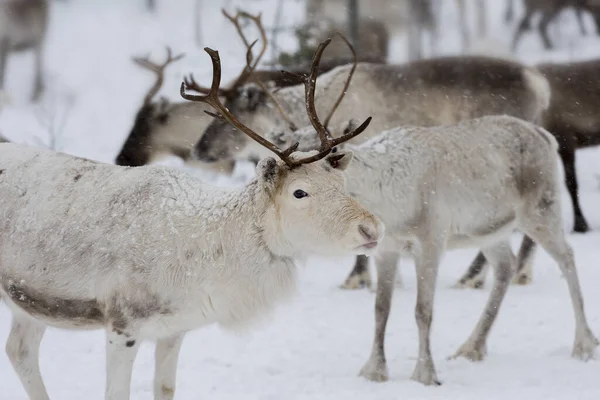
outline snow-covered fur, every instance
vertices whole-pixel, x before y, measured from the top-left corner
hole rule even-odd
[[[481,361],[486,356],[486,341],[516,267],[516,261],[510,247],[509,237],[515,229],[523,231],[543,247],[558,263],[567,282],[573,304],[576,326],[573,356],[588,360],[598,344],[587,323],[572,250],[565,239],[560,207],[557,142],[550,133],[530,123],[509,116],[489,116],[449,126],[431,127],[401,127],[383,133],[359,146],[349,146],[329,156],[323,161],[334,167],[346,168],[348,191],[382,219],[386,226],[386,237],[375,258],[378,274],[375,314],[375,339],[370,357],[360,374],[375,381],[387,380],[388,375],[384,352],[385,327],[390,309],[397,261],[403,251],[414,255],[417,269],[418,293],[415,313],[419,331],[419,356],[413,378],[425,384],[438,383],[429,343],[436,278],[440,259],[447,249],[478,246],[495,270],[495,282],[485,309],[473,333],[455,355]]]
[[[48,0],[1,0],[0,5],[0,90],[3,88],[7,61],[9,53],[33,49],[35,57],[35,70],[33,100],[38,99],[43,90],[42,64],[43,48],[48,22]]]
[[[257,167],[257,179],[241,189],[227,191],[210,187],[182,172],[158,166],[132,168],[103,164],[51,151],[9,144],[0,144],[0,212],[3,216],[0,234],[0,294],[13,313],[13,327],[7,342],[8,355],[31,399],[48,399],[38,368],[38,349],[46,325],[70,329],[107,329],[107,376],[106,399],[128,399],[132,366],[140,342],[145,339],[157,340],[156,398],[172,400],[178,351],[186,331],[213,323],[229,328],[242,328],[266,314],[279,302],[292,294],[295,286],[295,267],[293,259],[312,253],[327,255],[367,254],[375,249],[383,234],[383,224],[347,193],[343,174],[322,163],[307,164],[293,169],[272,158],[263,159]],[[297,199],[296,192],[301,190],[309,195]]]

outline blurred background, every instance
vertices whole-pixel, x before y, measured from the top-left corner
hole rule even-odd
[[[131,61],[132,56],[148,56],[161,61],[167,45],[176,53],[185,53],[185,57],[167,68],[160,94],[173,101],[181,101],[178,92],[180,82],[185,74],[193,71],[198,81],[208,85],[211,75],[210,60],[202,49],[205,45],[219,50],[223,61],[224,84],[235,77],[244,63],[245,49],[233,26],[221,13],[221,7],[232,13],[239,7],[251,13],[260,13],[269,39],[269,47],[259,67],[263,69],[286,67],[308,61],[317,43],[339,29],[351,39],[362,37],[356,45],[360,59],[378,62],[401,63],[411,59],[452,54],[482,54],[514,58],[528,64],[544,61],[563,61],[595,58],[600,52],[600,42],[592,12],[577,12],[580,0],[560,2],[559,12],[544,10],[545,6],[557,1],[527,1],[542,12],[533,13],[530,30],[524,32],[517,47],[513,48],[514,36],[527,11],[523,0],[236,0],[0,0],[0,33],[7,35],[6,30],[24,30],[27,43],[0,56],[0,64],[4,64],[0,121],[0,133],[14,142],[49,146],[72,154],[112,163],[130,130],[143,97],[155,78]],[[552,14],[547,31],[554,48],[546,49],[536,26],[548,16],[543,13]],[[345,48],[332,46],[325,57],[349,57]],[[258,37],[251,23],[243,22],[250,38]],[[36,65],[41,72],[36,84]],[[579,17],[586,34],[582,34]]]

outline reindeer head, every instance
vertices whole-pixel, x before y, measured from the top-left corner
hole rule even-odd
[[[149,57],[134,57],[132,61],[143,68],[152,71],[156,76],[156,81],[144,97],[143,103],[136,116],[133,128],[128,136],[115,160],[117,165],[126,166],[141,166],[147,164],[151,157],[152,150],[150,147],[150,141],[153,127],[157,124],[164,124],[168,117],[168,109],[169,103],[165,98],[158,102],[153,102],[153,99],[160,89],[164,81],[164,72],[167,66],[183,58],[184,54],[173,56],[171,49],[167,46],[167,58],[161,65],[150,61]]]
[[[291,168],[283,161],[268,157],[261,160],[257,166],[257,174],[259,182],[270,195],[271,203],[265,214],[265,231],[264,236],[273,251],[283,255],[298,255],[309,252],[329,256],[336,256],[352,254],[372,254],[383,237],[384,227],[381,221],[348,194],[342,168],[333,168],[324,160]],[[317,152],[313,151],[306,153],[293,153],[291,159],[313,157]],[[351,160],[351,154],[347,154],[345,162]]]
[[[207,95],[193,95],[186,92],[192,90],[206,93],[205,89],[199,87],[191,77],[184,80],[181,87],[181,96],[187,100],[205,102],[219,112],[211,116],[228,122],[245,135],[278,156],[279,161],[272,157],[263,158],[257,166],[258,181],[269,195],[271,208],[266,212],[265,236],[273,248],[284,254],[300,254],[299,244],[314,252],[322,254],[369,254],[382,238],[384,229],[381,222],[348,194],[341,168],[333,168],[326,163],[315,163],[329,155],[334,147],[356,136],[366,129],[370,121],[370,117],[355,129],[340,137],[334,139],[316,115],[314,97],[319,58],[330,41],[326,41],[317,48],[310,76],[295,76],[305,84],[306,109],[313,128],[318,134],[320,143],[317,149],[306,153],[296,153],[299,144],[295,143],[283,149],[246,126],[220,101],[219,90],[221,75],[221,66],[218,52],[208,48],[204,50],[210,55],[213,66],[213,80]]]

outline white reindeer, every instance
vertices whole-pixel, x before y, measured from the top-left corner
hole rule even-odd
[[[281,150],[240,123],[217,99],[221,71],[218,53],[207,48],[213,62],[213,90],[207,97],[188,95],[182,83],[182,97],[211,104],[226,119],[277,154],[282,159],[267,158],[258,163],[256,180],[240,190],[228,191],[214,189],[181,172],[156,166],[133,168],[102,164],[55,152],[10,144],[0,144],[0,211],[3,216],[0,237],[0,295],[13,312],[13,323],[7,344],[7,353],[31,400],[49,399],[38,368],[39,345],[47,325],[70,329],[106,329],[107,361],[106,400],[129,400],[132,366],[141,340],[156,340],[155,400],[174,399],[177,357],[186,331],[217,322],[225,328],[243,327],[275,307],[276,303],[290,295],[295,285],[295,267],[293,259],[313,252],[328,255],[371,253],[383,236],[383,224],[347,193],[342,173],[316,162],[327,155],[332,147],[365,130],[369,121],[344,138],[332,139],[324,129],[320,150],[303,157],[294,153],[295,147]]]
[[[547,80],[536,70],[515,62],[486,57],[463,56],[421,60],[402,65],[385,65],[362,63],[338,67],[319,77],[319,85],[316,89],[317,109],[329,109],[330,113],[325,119],[325,125],[338,126],[348,120],[349,116],[374,116],[370,131],[352,141],[356,144],[381,131],[402,125],[428,126],[457,123],[462,120],[486,115],[507,114],[533,122],[538,120],[550,103],[550,89]],[[224,104],[246,124],[265,132],[278,131],[288,134],[291,125],[301,127],[309,123],[303,109],[305,92],[302,85],[289,86],[270,94],[255,84],[241,86],[238,96],[231,98]],[[219,162],[235,158],[260,159],[264,154],[263,147],[255,145],[243,134],[222,121],[216,120],[207,127],[193,153],[203,162]],[[367,258],[359,256],[343,287],[352,289],[370,285]],[[529,282],[530,267],[520,265],[519,270],[525,274],[524,282]],[[525,239],[523,248],[533,250],[533,245]],[[336,96],[341,90],[347,94],[342,101]],[[475,261],[485,260],[481,254]],[[353,76],[350,84],[347,76]]]
[[[384,382],[388,377],[384,347],[385,328],[390,310],[398,259],[404,251],[415,257],[417,276],[417,301],[415,313],[419,332],[419,349],[418,360],[412,378],[427,385],[439,384],[430,349],[430,335],[436,279],[440,261],[447,248],[479,247],[495,270],[495,282],[484,311],[472,334],[455,355],[478,361],[486,356],[486,341],[512,277],[516,270],[516,261],[510,247],[509,236],[516,229],[526,233],[544,248],[558,264],[566,280],[573,305],[576,326],[573,356],[585,360],[591,358],[598,343],[588,325],[572,250],[565,239],[560,207],[557,143],[555,138],[545,130],[525,121],[510,116],[487,116],[453,125],[434,127],[401,127],[384,132],[365,143],[332,153],[323,161],[330,166],[346,170],[349,192],[379,216],[386,226],[386,237],[375,257],[378,274],[375,310],[375,336],[371,355],[359,374],[371,380]],[[310,143],[315,131],[303,129],[292,139]]]

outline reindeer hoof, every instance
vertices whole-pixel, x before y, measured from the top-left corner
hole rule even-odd
[[[467,343],[463,344],[459,349],[453,356],[449,357],[450,360],[454,360],[460,358],[465,358],[473,362],[477,362],[482,361],[486,358],[487,354],[487,349],[485,345],[478,348],[474,346],[467,342]]]
[[[352,290],[367,288],[371,288],[371,279],[368,271],[360,274],[350,275],[346,280],[343,285],[340,286],[341,289]]]
[[[359,375],[371,381],[376,382],[384,382],[389,379],[387,367],[383,361],[377,361],[369,360],[361,369]]]
[[[593,358],[596,349],[600,343],[596,337],[591,333],[588,329],[584,335],[577,335],[572,353],[572,357],[579,359],[583,361],[587,361]]]
[[[585,233],[589,231],[589,227],[586,221],[583,217],[577,217],[575,220],[573,231],[577,233]]]
[[[466,288],[475,289],[483,289],[485,286],[485,281],[481,279],[476,279],[478,280],[471,280],[463,281],[461,280],[456,283],[452,286],[452,288],[459,289],[468,289]]]
[[[411,377],[412,380],[419,382],[427,386],[440,386],[442,383],[438,380],[432,360],[428,362],[418,363]]]
[[[531,283],[532,279],[532,277],[530,275],[526,274],[518,274],[513,278],[512,283],[518,285],[528,285]]]

